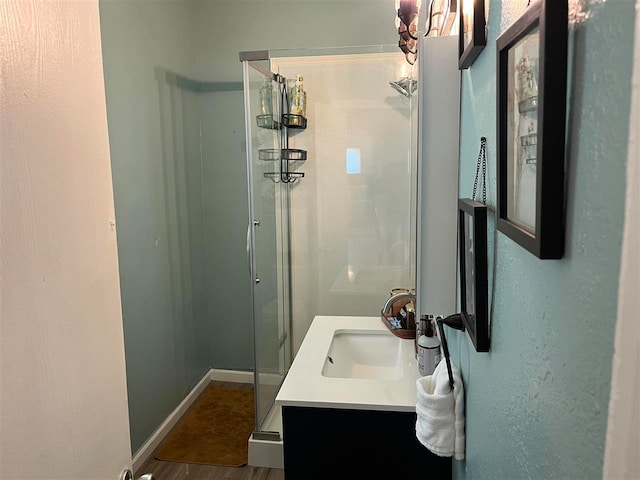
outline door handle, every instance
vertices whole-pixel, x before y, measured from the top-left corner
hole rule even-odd
[[[256,219],[249,224],[247,228],[246,243],[247,255],[249,275],[251,278],[252,272],[252,267],[251,244],[251,231],[252,225],[256,227],[260,225],[260,220]],[[260,279],[257,277],[254,278],[255,284],[260,283]],[[146,478],[141,480],[147,480]],[[153,478],[148,480],[154,480]]]
[[[247,257],[249,276],[251,276],[251,257],[250,253],[251,233],[251,224],[249,224],[247,228],[246,239],[246,247]]]
[[[121,475],[120,480],[133,480],[133,474],[131,470],[127,469],[123,471]],[[154,474],[148,473],[139,477],[138,480],[155,480]]]
[[[249,261],[249,275],[251,275],[251,257],[250,252],[251,254],[251,224],[247,225],[247,258]]]

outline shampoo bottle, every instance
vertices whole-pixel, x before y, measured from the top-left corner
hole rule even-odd
[[[273,93],[272,89],[271,80],[265,77],[263,85],[259,92],[260,98],[261,115],[268,115],[272,114],[272,103]]]
[[[418,369],[421,376],[432,375],[436,366],[439,362],[441,357],[440,352],[440,340],[434,336],[433,323],[433,316],[431,315],[421,319],[421,323],[425,323],[423,328],[421,328],[421,334],[418,341]]]
[[[290,94],[290,113],[296,115],[306,116],[306,93],[303,86],[303,77],[300,73],[296,77],[295,85]]]

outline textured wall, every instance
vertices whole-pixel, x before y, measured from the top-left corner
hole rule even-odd
[[[135,451],[184,398],[210,366],[208,338],[209,325],[206,316],[206,282],[204,266],[204,235],[202,227],[202,183],[198,94],[179,85],[170,74],[175,72],[194,79],[196,73],[195,22],[192,2],[167,0],[145,1],[101,0],[100,5],[106,93],[113,176],[124,325],[132,446]]]
[[[590,479],[601,478],[609,393],[623,217],[634,12],[634,0],[583,1],[571,0],[570,5],[571,26],[570,59],[573,74],[569,94],[567,243],[564,259],[541,261],[502,234],[497,234],[495,292],[491,353],[477,354],[467,336],[452,332],[449,336],[454,358],[461,365],[466,387],[467,415],[467,460],[455,464],[455,478],[479,479],[554,478]],[[462,74],[460,197],[471,195],[480,135],[488,138],[488,204],[496,205],[496,65],[495,38],[524,11],[527,1],[492,0],[488,20],[489,36],[487,46],[470,69]],[[489,262],[493,263],[493,227],[489,227]]]
[[[1,479],[115,479],[131,462],[127,415],[127,399],[114,218],[97,1],[51,1],[1,0],[0,5],[0,468]]]

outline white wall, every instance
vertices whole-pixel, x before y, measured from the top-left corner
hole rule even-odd
[[[0,479],[116,479],[131,460],[127,418],[128,414],[113,205],[103,81],[97,0],[69,1],[0,0],[0,222],[0,342]]]

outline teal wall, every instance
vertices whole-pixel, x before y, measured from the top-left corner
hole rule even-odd
[[[518,479],[522,478],[601,479],[604,452],[623,219],[634,12],[633,0],[570,2],[570,61],[573,75],[569,91],[567,243],[563,260],[540,260],[499,232],[494,260],[493,250],[494,226],[489,227],[489,264],[496,263],[491,353],[477,354],[467,336],[450,330],[448,335],[454,360],[461,366],[466,390],[466,460],[454,464],[456,479]],[[460,197],[471,197],[480,136],[488,137],[488,204],[496,206],[496,38],[525,10],[527,0],[491,0],[488,22],[488,44],[471,68],[462,73],[460,175]]]
[[[101,0],[100,9],[106,94],[117,230],[132,447],[135,452],[194,386],[210,366],[206,309],[200,149],[199,140],[199,103],[197,94],[178,86],[166,71],[196,76],[196,58],[193,5],[189,2]]]

